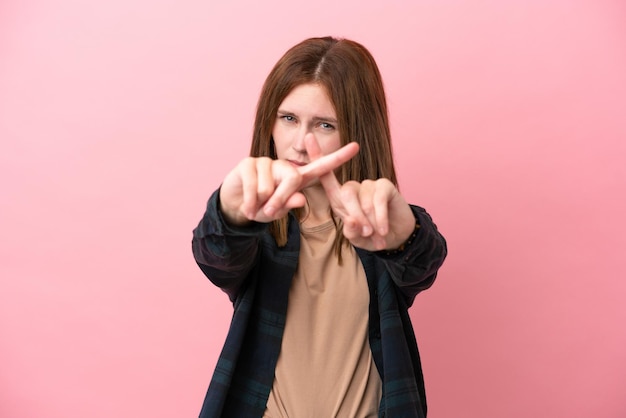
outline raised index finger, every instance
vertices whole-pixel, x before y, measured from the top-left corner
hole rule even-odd
[[[331,172],[355,156],[359,150],[359,146],[356,142],[352,142],[333,152],[324,156],[321,156],[310,163],[304,166],[298,168],[306,183],[310,180]],[[315,158],[318,156],[311,156],[311,158]]]

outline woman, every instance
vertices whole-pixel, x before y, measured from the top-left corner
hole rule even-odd
[[[379,70],[370,53],[357,42],[326,37],[308,39],[290,49],[277,63],[266,80],[258,104],[250,156],[244,159],[226,176],[220,188],[210,197],[205,214],[194,233],[192,246],[196,262],[209,279],[228,294],[235,307],[232,323],[200,414],[201,417],[425,417],[426,407],[421,365],[408,311],[417,293],[431,286],[447,252],[445,242],[425,210],[408,204],[398,190],[392,155],[386,101]]]

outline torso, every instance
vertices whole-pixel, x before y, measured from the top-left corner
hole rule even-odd
[[[339,265],[333,247],[335,228],[334,223],[330,220],[320,225],[312,226],[307,222],[301,225],[301,244],[298,267],[290,289],[286,323],[273,386],[264,416],[273,418],[298,417],[342,417],[351,418],[376,417],[381,396],[381,380],[373,360],[368,338],[369,302],[370,297],[364,270],[352,246],[343,246],[342,251],[343,264]]]

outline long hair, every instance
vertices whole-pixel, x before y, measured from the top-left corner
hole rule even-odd
[[[250,155],[256,157],[266,156],[277,159],[272,133],[280,104],[293,89],[301,84],[316,83],[325,88],[337,114],[341,145],[354,141],[360,145],[360,153],[335,171],[341,185],[349,180],[362,181],[366,179],[388,178],[397,187],[397,180],[393,160],[387,106],[381,75],[373,57],[367,49],[360,44],[351,40],[325,37],[307,39],[288,50],[276,64],[266,79],[258,102]],[[287,217],[272,222],[270,230],[279,246],[285,246],[287,239]],[[338,230],[335,246],[336,253],[341,258],[341,246],[347,241],[341,233],[342,224],[335,224]]]

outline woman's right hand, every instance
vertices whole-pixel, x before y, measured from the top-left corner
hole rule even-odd
[[[300,190],[319,177],[331,172],[349,160],[357,154],[359,149],[358,144],[353,142],[346,145],[334,152],[319,158],[305,166],[297,167],[284,160],[276,160],[266,157],[248,157],[242,160],[225,178],[220,189],[220,209],[226,221],[230,224],[242,226],[252,221],[266,223],[284,217],[291,209],[304,206],[306,201]]]

